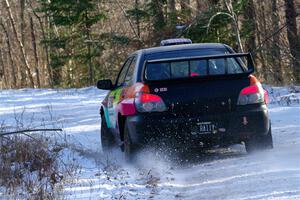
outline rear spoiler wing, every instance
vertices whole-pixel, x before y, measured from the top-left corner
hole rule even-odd
[[[223,54],[204,56],[197,56],[189,57],[171,58],[166,58],[162,59],[150,60],[146,61],[146,63],[153,63],[168,62],[179,61],[198,60],[208,60],[212,59],[229,58],[237,58],[246,57],[247,59],[247,69],[245,69],[245,74],[250,74],[254,72],[254,64],[253,59],[251,53],[235,53],[233,54]],[[239,64],[240,64],[241,60],[238,60]]]

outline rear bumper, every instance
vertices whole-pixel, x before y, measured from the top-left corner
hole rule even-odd
[[[247,106],[243,106],[237,107],[236,111],[228,113],[215,115],[206,115],[200,114],[197,116],[177,116],[173,114],[161,113],[147,113],[129,117],[127,119],[128,127],[130,130],[131,141],[136,145],[148,144],[152,142],[161,142],[172,143],[172,145],[179,145],[199,146],[199,144],[211,146],[212,145],[232,144],[247,140],[249,138],[267,134],[270,125],[267,106],[263,105],[249,105]],[[198,122],[212,122],[217,125],[216,133],[201,134],[198,130]]]

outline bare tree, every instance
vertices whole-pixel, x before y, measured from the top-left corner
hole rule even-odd
[[[176,11],[175,4],[175,0],[168,0],[168,12],[170,13],[174,13]]]
[[[292,0],[285,0],[285,14],[287,26],[287,33],[289,44],[291,54],[293,57],[293,69],[295,78],[298,83],[300,82],[300,38],[297,34],[297,25],[296,20],[297,14],[295,8],[294,1]]]
[[[53,86],[55,82],[59,86],[84,86],[88,79],[82,79],[83,73],[89,77],[92,85],[94,79],[104,76],[114,78],[118,71],[118,67],[128,53],[138,49],[158,45],[161,39],[174,35],[181,36],[185,35],[199,41],[208,41],[214,37],[221,42],[228,42],[240,51],[252,51],[256,62],[258,78],[271,84],[287,84],[299,82],[300,50],[299,14],[296,13],[299,5],[299,0],[271,0],[267,1],[253,0],[242,1],[247,3],[245,8],[241,1],[233,0],[140,0],[91,1],[98,6],[94,13],[100,13],[104,10],[109,10],[106,14],[106,20],[100,21],[95,24],[86,27],[86,48],[90,55],[99,52],[99,56],[87,61],[88,69],[76,64],[76,59],[72,58],[66,63],[61,63],[56,59],[56,55],[60,55],[61,49],[53,46],[53,41],[61,42],[65,32],[70,31],[54,25],[51,21],[51,17],[43,3],[50,1],[28,0],[2,0],[0,8],[0,16],[3,20],[0,29],[1,50],[0,55],[0,78],[1,86],[9,88],[20,87],[34,87]],[[232,32],[223,32],[229,38],[221,38],[214,34],[205,36],[203,30],[211,31],[212,23],[217,27],[221,26],[226,29],[230,28]],[[188,25],[179,35],[175,25],[178,21]],[[229,23],[215,20],[220,15],[229,19]],[[76,47],[76,41],[73,47],[65,51],[74,51]],[[211,13],[216,9],[223,12],[216,12],[211,18]],[[97,46],[97,52],[91,49]],[[96,37],[98,41],[90,39]],[[71,80],[82,80],[76,82]]]
[[[34,66],[37,82],[37,87],[40,88],[41,86],[40,80],[39,65],[39,61],[38,57],[37,48],[35,32],[33,20],[31,16],[29,16],[30,20],[31,33],[32,43],[33,51],[34,53],[35,67]]]
[[[135,16],[136,20],[137,34],[139,38],[141,37],[141,33],[139,32],[141,32],[140,29],[140,18],[138,13],[139,5],[139,0],[135,0],[135,8],[136,12]]]
[[[26,55],[25,51],[24,46],[21,40],[19,39],[16,27],[16,24],[13,16],[12,13],[9,2],[8,0],[5,0],[5,6],[8,13],[9,17],[12,27],[15,38],[17,41],[17,43],[21,52],[21,57],[22,61],[26,68],[28,77],[30,82],[30,86],[33,87],[34,87],[34,82],[31,71]]]
[[[248,28],[249,33],[249,37],[247,39],[245,43],[245,47],[247,51],[253,51],[256,47],[256,43],[255,39],[256,31],[255,24],[254,22],[256,21],[255,16],[255,9],[253,0],[248,0],[245,10],[244,18],[248,21],[244,23],[250,23],[248,24],[249,30]]]
[[[6,88],[8,87],[7,78],[5,71],[4,61],[3,54],[2,50],[0,48],[0,78],[1,88]]]
[[[3,31],[4,31],[6,38],[6,42],[9,60],[9,64],[11,68],[10,72],[11,72],[12,83],[12,87],[15,88],[16,88],[17,84],[16,76],[17,72],[16,74],[16,69],[12,54],[12,48],[10,40],[9,33],[7,29],[4,24],[3,20],[1,18],[0,21],[0,26],[1,26]]]
[[[280,57],[281,57],[280,53],[280,49],[278,45],[280,44],[280,35],[278,34],[274,34],[272,37],[273,41],[272,42],[272,46],[271,48],[272,58],[274,61],[274,65],[273,67],[275,72],[276,80],[277,83],[281,83],[283,80],[282,74],[281,71],[281,61]],[[271,1],[272,7],[272,27],[273,31],[275,31],[279,29],[279,20],[277,4],[277,0],[273,0]]]
[[[161,39],[161,34],[159,32],[162,30],[166,23],[164,14],[163,9],[163,5],[162,1],[158,0],[152,0],[153,5],[155,9],[154,9],[156,13],[155,14],[153,18],[154,35],[155,37],[156,44],[159,44],[159,42]]]
[[[25,19],[24,15],[25,11],[25,0],[20,0],[20,29],[21,37],[21,41],[23,45],[24,47],[25,45]],[[21,81],[21,85],[23,88],[26,84],[26,72],[24,66],[20,66],[22,67],[19,67],[20,76],[21,80],[20,83]]]
[[[50,66],[49,50],[48,46],[44,43],[43,44],[43,48],[45,53],[46,61],[46,67],[48,74],[48,80],[51,87],[53,87],[53,73]],[[31,9],[31,11],[38,21],[39,22],[39,26],[41,31],[42,37],[43,40],[46,41],[46,36],[45,27],[44,23],[42,19],[37,13],[34,8],[31,1],[28,0],[29,5]]]
[[[268,30],[266,16],[266,2],[262,1],[260,4],[257,8],[257,19],[261,19],[260,20],[256,22],[256,29],[258,45],[264,42],[264,39],[265,37],[266,39]],[[269,67],[268,66],[268,62],[267,53],[268,47],[267,48],[263,47],[265,48],[261,48],[257,55],[257,57],[261,66],[262,67],[258,70],[259,72],[259,76],[265,80],[263,81],[269,82],[271,81],[271,77],[272,77],[268,71],[271,68]],[[268,42],[263,45],[267,45],[266,44],[269,46]]]
[[[175,0],[168,0],[168,4],[167,17],[168,22],[171,26],[173,29],[173,26],[175,30],[175,24],[177,20],[176,8],[175,4]]]

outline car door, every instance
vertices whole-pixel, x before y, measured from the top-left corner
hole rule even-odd
[[[127,72],[132,60],[132,56],[125,61],[125,62],[120,71],[115,84],[115,89],[111,91],[108,97],[108,105],[107,103],[109,118],[110,128],[116,128],[117,126],[117,116],[116,107],[117,105],[120,101],[121,95],[123,88],[124,83]]]

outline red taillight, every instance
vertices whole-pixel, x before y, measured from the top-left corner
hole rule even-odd
[[[153,102],[157,102],[162,101],[160,97],[156,95],[148,94],[142,94],[140,97],[140,98],[141,103]]]
[[[261,84],[254,76],[250,75],[249,80],[250,78],[250,83],[251,85],[247,87],[242,89],[239,96],[237,104],[240,105],[246,105],[250,104],[263,103],[265,100],[265,94],[264,89],[263,89]]]
[[[254,94],[259,92],[258,87],[255,85],[251,86],[250,86],[243,89],[242,90],[240,93],[242,95]]]
[[[162,112],[167,110],[167,108],[165,105],[165,104],[161,98],[157,95],[150,94],[146,93],[138,93],[135,99],[135,105],[138,111],[141,112]]]

